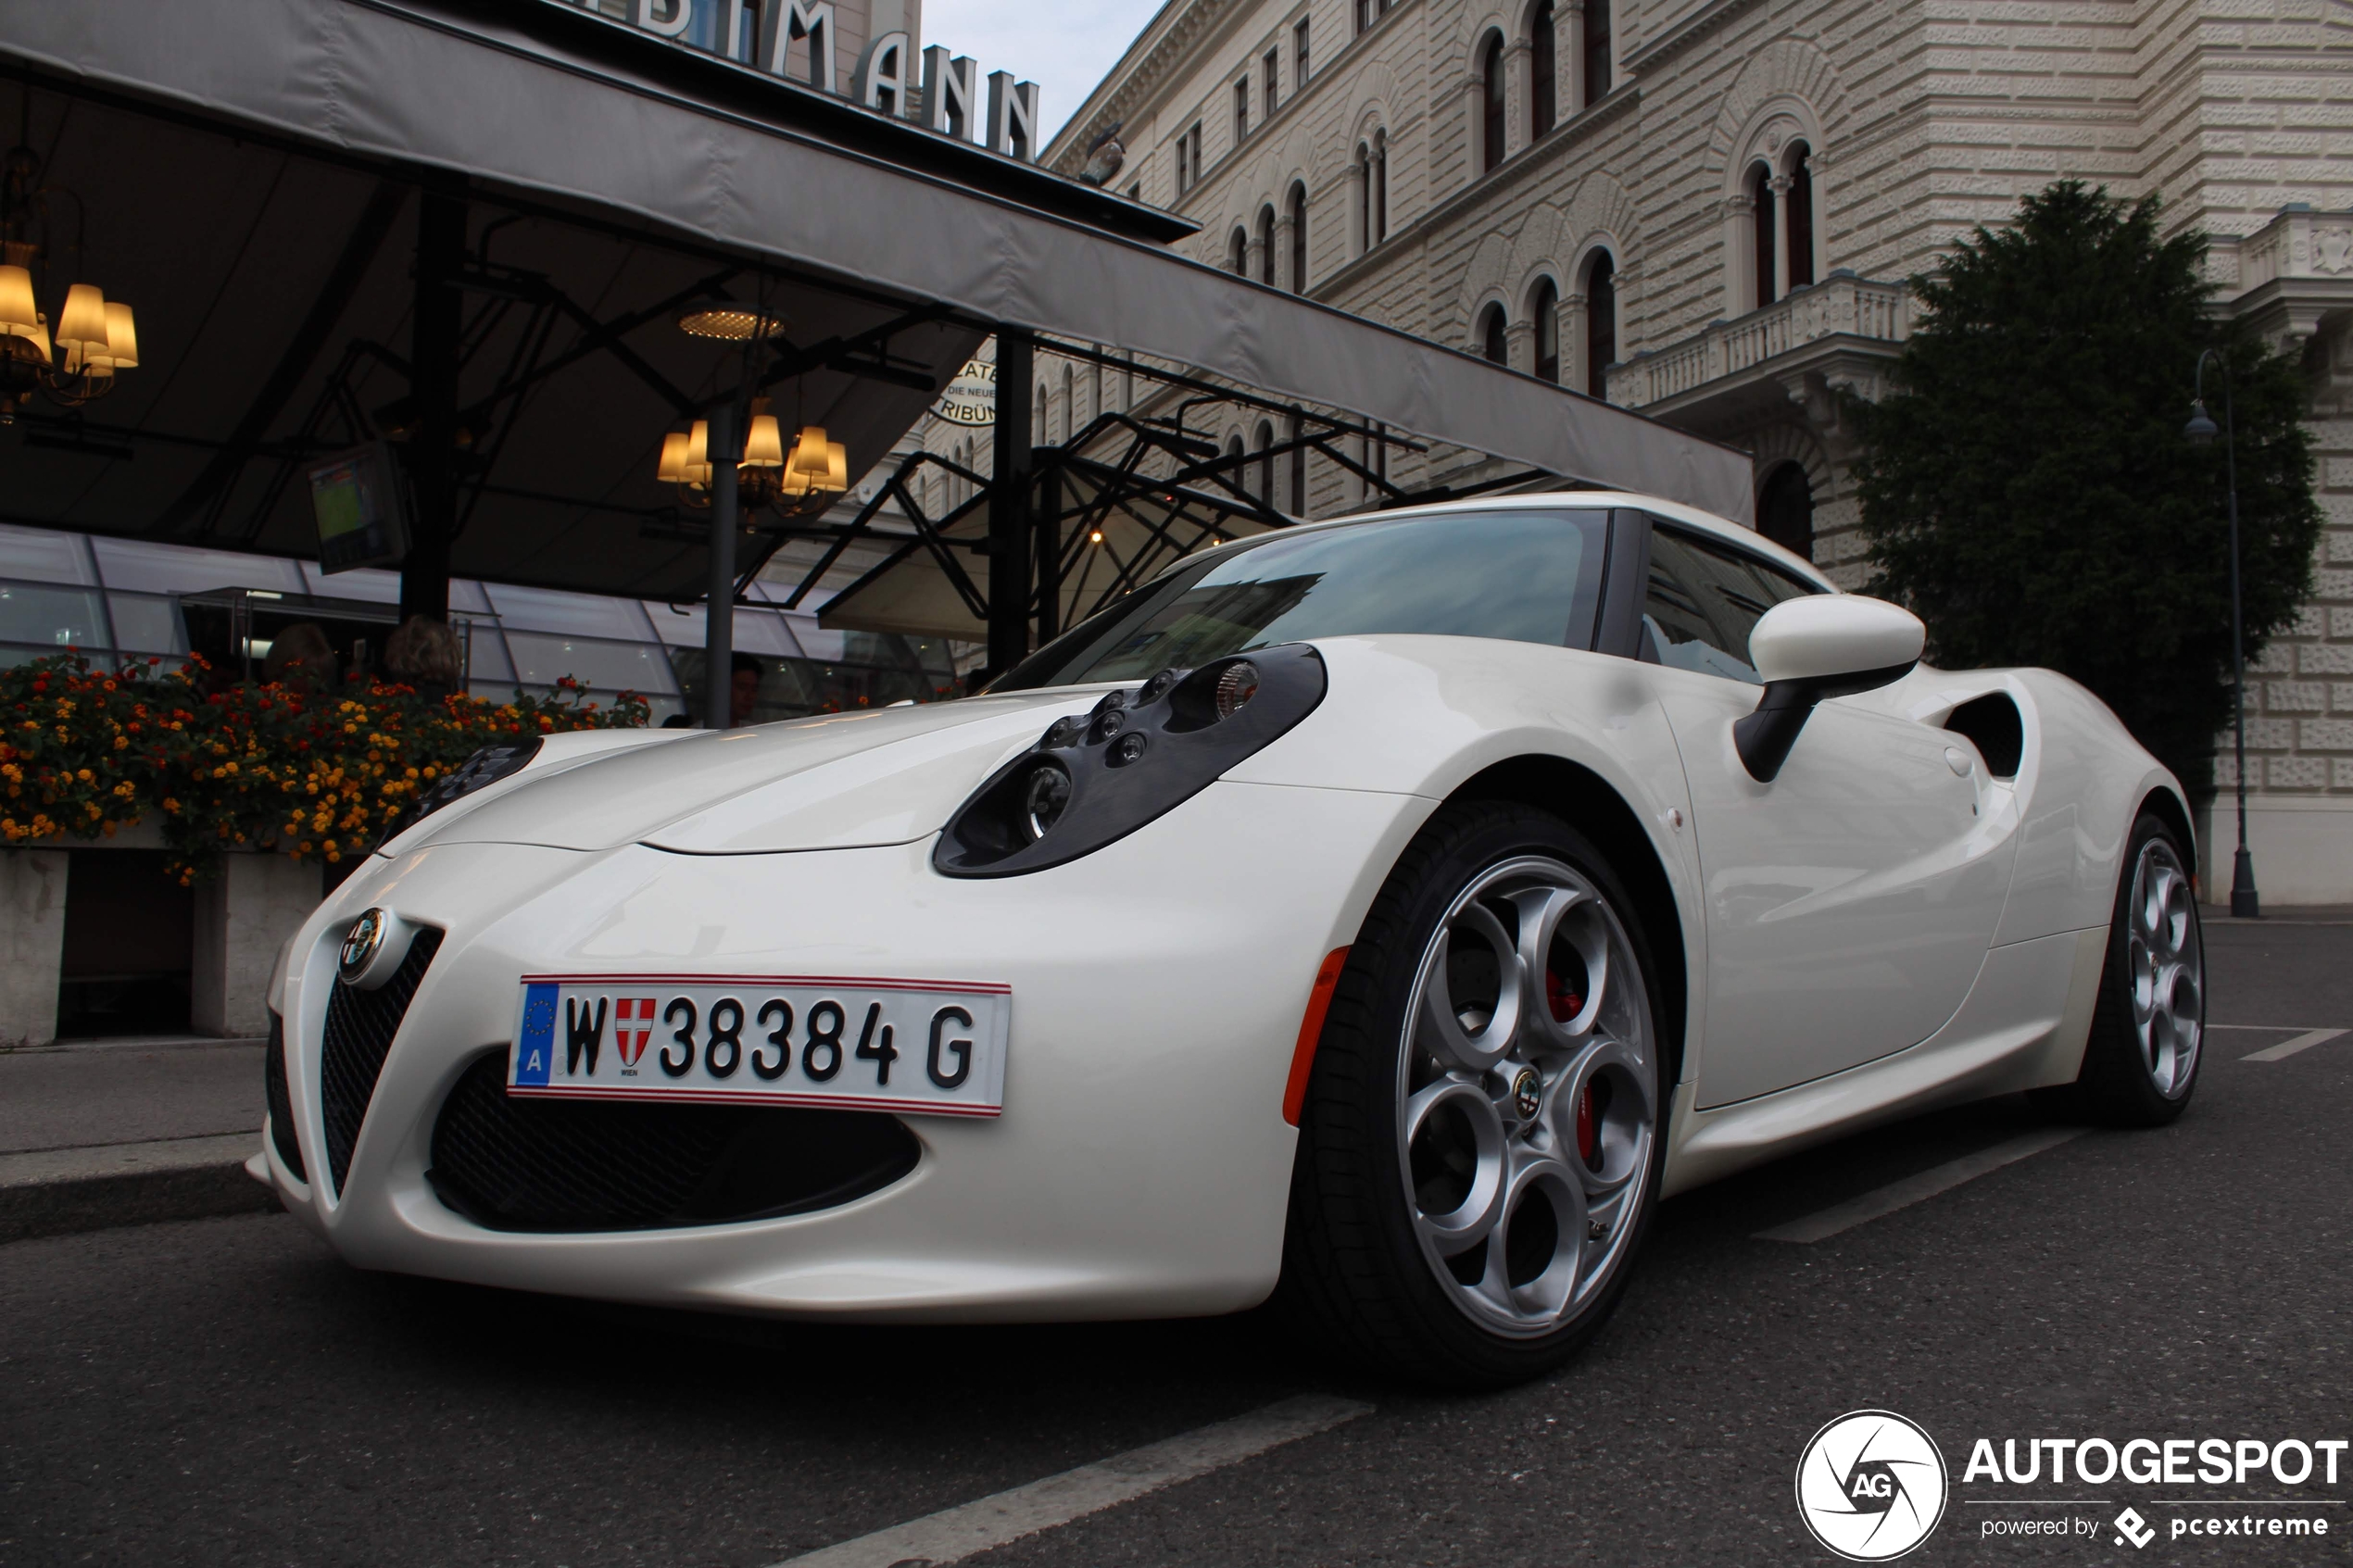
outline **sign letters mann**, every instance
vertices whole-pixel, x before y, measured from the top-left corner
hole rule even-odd
[[[551,0],[612,16],[625,4],[627,22],[648,34],[714,54],[853,101],[874,112],[914,121],[959,140],[982,142],[991,150],[1023,161],[1035,161],[1039,149],[1038,86],[1001,70],[988,75],[984,106],[976,62],[942,47],[921,47],[920,0]]]

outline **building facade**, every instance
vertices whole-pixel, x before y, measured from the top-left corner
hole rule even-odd
[[[1198,220],[1197,257],[1645,411],[1749,451],[1755,462],[1758,526],[1853,586],[1868,577],[1837,389],[1874,394],[1909,329],[1908,278],[1976,224],[2004,222],[2020,195],[2065,176],[2166,198],[2168,224],[2208,229],[2219,304],[2306,357],[2327,521],[2316,596],[2252,676],[2248,738],[2257,868],[2271,902],[2353,902],[2353,39],[2336,0],[2045,0],[2003,6],[1944,0],[1170,0],[1045,154],[1075,173],[1114,123],[1127,154],[1117,188]],[[1051,367],[1043,371],[1041,440],[1083,426],[1103,394]],[[1358,481],[1310,469],[1278,484],[1320,515],[1361,501]],[[1418,484],[1475,477],[1465,454],[1410,457]]]

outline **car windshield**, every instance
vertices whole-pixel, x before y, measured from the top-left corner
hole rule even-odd
[[[1275,533],[1198,562],[1183,563],[1031,656],[992,688],[1000,691],[1139,678],[1249,649],[1320,637],[1382,633],[1477,636],[1557,646],[1588,646],[1604,550],[1605,511],[1498,510],[1389,518],[1295,534]]]

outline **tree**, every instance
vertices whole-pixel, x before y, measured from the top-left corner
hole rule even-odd
[[[2211,346],[2205,400],[2220,424],[2225,376],[2234,413],[2246,650],[2249,663],[2309,594],[2321,526],[2298,363],[2208,312],[2202,232],[2161,237],[2157,196],[2128,204],[2070,180],[2024,198],[2012,227],[1975,229],[1932,273],[1911,280],[1921,312],[1882,402],[1852,404],[1866,454],[1857,465],[1864,531],[1877,573],[1869,590],[1909,606],[1928,623],[1931,660],[1949,668],[2041,664],[2070,675],[2098,694],[2199,801],[2212,796],[2215,739],[2231,722],[2229,562],[2222,441],[2202,448],[2184,439],[2197,358]]]

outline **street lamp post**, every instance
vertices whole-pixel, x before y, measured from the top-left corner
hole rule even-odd
[[[2259,918],[2259,904],[2247,842],[2246,795],[2245,744],[2245,688],[2239,527],[2235,488],[2234,425],[2229,380],[2226,370],[2221,376],[2225,410],[2223,434],[2226,458],[2226,488],[2229,528],[2232,646],[2233,667],[2235,784],[2237,839],[2231,894],[2231,910],[2233,918]],[[2205,365],[2216,353],[2209,347],[2200,354],[2195,373],[2193,411],[2183,433],[2193,444],[2210,445],[2218,432],[2203,403],[2202,382]]]

